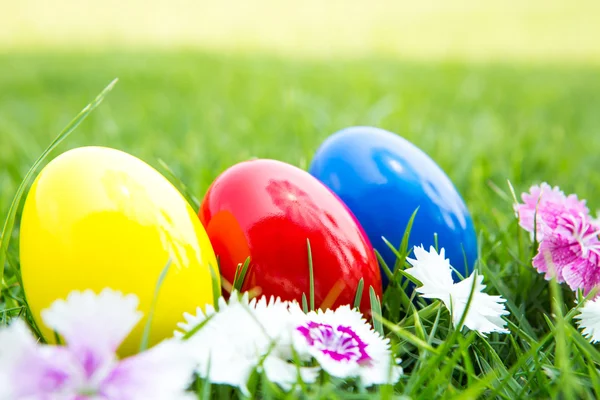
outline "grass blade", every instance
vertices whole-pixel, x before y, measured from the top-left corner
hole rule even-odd
[[[20,207],[26,189],[30,183],[41,164],[45,161],[49,154],[77,128],[102,101],[106,95],[110,92],[119,79],[115,79],[108,84],[92,102],[82,109],[82,110],[57,136],[43,152],[27,172],[23,180],[19,186],[13,199],[3,226],[2,232],[0,238],[0,276],[2,279],[1,288],[4,289],[4,271],[8,248],[12,233],[17,212]]]
[[[183,341],[187,340],[200,330],[213,318],[214,314],[210,315],[207,315],[205,319],[199,323],[193,328],[187,332],[186,332],[182,338]]]
[[[309,293],[310,305],[310,309],[312,312],[315,308],[314,289],[314,279],[313,262],[310,242],[308,238],[307,241],[308,258],[309,270],[309,286],[310,284]]]
[[[375,292],[373,287],[371,285],[369,290],[371,307],[372,315],[373,326],[376,332],[380,333],[383,337],[384,334],[382,322],[382,317],[381,304],[378,297]]]
[[[390,282],[392,282],[393,278],[393,274],[389,267],[379,252],[375,249],[375,254],[380,266],[382,267],[383,271],[387,277]],[[382,237],[383,241],[389,243],[384,237]]]
[[[364,287],[364,280],[365,279],[361,278],[358,284],[358,285],[355,296],[354,301],[353,307],[359,310],[362,297],[362,295]]]
[[[199,210],[201,202],[189,189],[174,172],[169,166],[166,162],[159,158],[158,162],[164,171],[165,175],[167,175],[171,182],[176,186],[179,191],[193,208],[194,208],[195,212]]]
[[[147,319],[144,329],[140,345],[140,352],[142,352],[148,348],[149,339],[153,317],[157,302],[160,289],[172,262],[170,257],[165,266],[161,272],[157,281],[153,295],[150,308]]]
[[[233,286],[233,290],[238,290],[236,291],[241,292],[245,279],[250,263],[250,257],[247,257],[244,263],[242,264],[238,264],[234,278]]]
[[[215,271],[211,264],[210,263],[208,267],[211,275],[211,279],[213,295],[213,304],[216,311],[218,311],[219,307],[218,305],[218,301],[221,296],[221,286],[218,273]]]
[[[412,214],[408,222],[399,248],[399,252],[401,257],[397,258],[396,262],[393,268],[394,272],[404,265],[409,252],[408,247],[410,235],[414,221],[419,210],[419,207],[417,207]]]
[[[302,296],[302,307],[303,311],[305,314],[309,312],[307,300],[305,293],[303,293]]]
[[[439,354],[439,351],[426,342],[422,340],[407,330],[384,319],[382,319],[382,324],[385,324],[388,329],[398,337],[410,343],[418,348],[435,354]]]

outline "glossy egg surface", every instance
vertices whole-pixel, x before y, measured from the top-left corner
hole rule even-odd
[[[121,151],[99,147],[85,147],[69,151],[56,158],[42,170],[29,191],[23,213],[21,228],[20,251],[22,278],[27,299],[36,320],[47,340],[53,341],[54,334],[42,324],[39,313],[57,299],[64,299],[71,291],[90,289],[97,293],[106,287],[139,297],[139,309],[145,314],[120,349],[121,354],[132,354],[139,348],[142,333],[160,275],[170,259],[171,263],[159,292],[152,322],[150,345],[171,336],[184,312],[193,312],[196,307],[213,303],[212,276],[218,277],[216,258],[205,231],[193,210],[170,182],[146,163]]]
[[[362,225],[375,249],[379,251],[388,266],[393,267],[397,258],[381,238],[384,237],[395,246],[399,246],[408,222],[413,212],[419,208],[411,231],[409,247],[424,244],[428,250],[434,243],[434,234],[438,235],[438,247],[444,247],[451,264],[464,275],[466,271],[465,259],[471,272],[477,256],[476,236],[470,214],[463,200],[447,175],[431,158],[414,145],[398,135],[381,129],[369,127],[352,127],[340,131],[327,138],[317,151],[310,166],[310,173],[326,185],[344,201]]]
[[[360,278],[365,279],[360,310],[369,313],[369,287],[373,286],[377,294],[381,296],[381,277],[374,253],[365,234],[345,205],[326,187],[305,171],[283,162],[260,159],[240,163],[228,169],[214,181],[203,200],[199,214],[218,257],[223,277],[232,283],[238,265],[250,257],[250,266],[242,289],[268,296],[277,296],[284,300],[296,300],[300,302],[304,293],[309,300],[309,266],[307,239],[310,243],[313,263],[315,306],[323,308],[336,307],[343,304],[352,304]]]

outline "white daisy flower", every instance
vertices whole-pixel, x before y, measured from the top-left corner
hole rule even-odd
[[[201,324],[206,323],[188,339],[189,348],[198,364],[197,373],[213,383],[230,385],[239,388],[245,395],[249,395],[247,383],[252,372],[257,369],[265,374],[270,381],[280,385],[285,390],[289,390],[298,381],[299,375],[303,382],[315,382],[318,371],[312,368],[299,368],[287,360],[292,359],[290,316],[287,302],[271,298],[268,303],[264,297],[259,300],[254,299],[249,302],[247,293],[240,299],[237,293],[233,292],[228,303],[221,297],[219,301],[219,312],[215,311],[213,307],[207,306],[205,313],[198,307],[196,315],[184,314],[185,322],[178,325],[182,332],[175,332],[175,336],[180,338]]]
[[[582,334],[593,343],[600,341],[600,298],[595,298],[597,299],[587,301],[582,307],[579,314],[574,318],[579,320],[578,323],[578,327],[582,330]]]
[[[337,310],[315,311],[304,314],[297,303],[290,304],[290,310],[296,319],[293,337],[293,345],[299,355],[312,355],[328,374],[340,378],[359,378],[363,385],[370,386],[377,384],[393,384],[398,381],[402,373],[402,368],[392,361],[389,339],[384,338],[374,331],[359,311],[352,309],[348,306],[341,306]]]
[[[486,287],[483,283],[483,276],[474,273],[459,283],[454,283],[452,277],[452,269],[448,259],[445,259],[445,253],[443,247],[438,254],[432,245],[428,253],[422,246],[415,246],[414,251],[416,259],[406,258],[412,267],[404,271],[418,280],[423,284],[415,290],[426,298],[440,299],[451,312],[454,326],[457,327],[465,312],[469,298],[473,289],[473,295],[463,324],[470,329],[477,331],[484,335],[491,332],[510,333],[505,327],[507,323],[501,317],[509,314],[504,305],[505,300],[500,296],[492,296],[482,292]]]
[[[416,291],[427,298],[441,298],[449,293],[449,289],[454,284],[452,276],[452,270],[448,259],[445,258],[445,248],[441,249],[439,255],[432,246],[428,253],[423,246],[415,246],[413,251],[415,255],[416,259],[406,258],[413,268],[407,269],[404,271],[409,274],[421,282],[422,285]]]

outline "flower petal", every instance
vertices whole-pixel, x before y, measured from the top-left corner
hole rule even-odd
[[[185,392],[192,379],[195,367],[195,363],[187,348],[187,343],[176,340],[167,340],[140,354],[122,360],[108,375],[100,384],[99,394],[110,400],[152,400],[173,399],[185,396]]]
[[[503,304],[506,300],[498,296],[491,296],[482,292],[485,287],[482,276],[475,273],[458,283],[453,283],[451,275],[451,267],[448,260],[444,256],[443,247],[438,254],[432,246],[428,253],[421,247],[415,247],[414,250],[417,260],[407,259],[414,267],[405,271],[421,281],[424,284],[416,289],[423,297],[440,299],[452,313],[453,323],[456,328],[464,313],[474,282],[475,288],[468,312],[465,318],[464,325],[483,334],[491,332],[508,332],[504,327],[506,323],[501,317],[509,314]]]
[[[595,298],[597,299],[587,301],[582,307],[579,314],[573,318],[578,319],[578,327],[582,330],[582,334],[593,343],[600,342],[600,298]]]
[[[42,318],[46,325],[57,332],[63,337],[72,353],[76,354],[89,376],[97,369],[109,363],[114,361],[116,350],[142,316],[141,312],[137,311],[138,301],[137,297],[133,295],[125,295],[110,289],[106,289],[97,295],[90,290],[82,292],[76,291],[70,293],[66,300],[57,300],[47,309],[42,311]]]
[[[414,252],[416,259],[407,258],[407,260],[413,267],[404,271],[417,279],[423,284],[415,290],[427,298],[438,298],[447,292],[454,282],[452,278],[452,270],[448,259],[445,258],[445,250],[442,248],[438,254],[432,245],[428,253],[423,246],[414,246]]]
[[[57,300],[47,309],[42,311],[42,318],[45,324],[59,333],[69,345],[81,345],[97,347],[101,347],[114,352],[142,317],[142,313],[137,311],[138,301],[137,297],[131,294],[125,295],[107,288],[97,295],[89,289],[83,292],[75,291],[71,292],[66,300]]]
[[[0,399],[35,398],[44,398],[53,393],[68,393],[72,387],[73,381],[81,378],[81,372],[77,360],[73,359],[67,349],[60,347],[38,345],[23,321],[15,320],[9,327],[0,329]]]
[[[485,334],[492,332],[509,333],[505,328],[506,322],[501,317],[509,314],[504,305],[505,300],[500,296],[492,296],[482,292],[486,287],[483,283],[483,276],[473,273],[469,277],[454,285],[451,295],[452,299],[452,314],[454,326],[457,326],[464,314],[473,285],[475,279],[475,285],[473,295],[463,324],[470,329]]]
[[[546,183],[543,183],[539,186],[532,186],[529,193],[523,193],[522,196],[523,203],[515,205],[515,210],[519,219],[519,224],[527,231],[533,234],[534,226],[534,216],[535,214],[536,235],[536,239],[540,242],[559,225],[559,219],[567,214],[575,215],[580,214],[588,216],[589,212],[585,200],[579,200],[576,195],[572,195],[567,196],[557,187],[552,187]]]
[[[399,380],[403,373],[403,368],[391,362],[394,360],[389,356],[381,359],[369,368],[363,368],[360,375],[361,383],[366,387],[383,384],[395,384]]]
[[[391,352],[389,342],[372,329],[360,312],[347,306],[342,306],[335,310],[313,311],[297,319],[297,326],[294,331],[293,342],[294,348],[299,353],[310,354],[329,375],[344,379],[349,378],[358,378],[362,380],[364,385],[368,386],[378,383],[395,383],[399,378],[398,370],[391,369]]]
[[[564,282],[563,269],[569,264],[575,260],[575,256],[570,248],[570,244],[563,239],[562,236],[553,235],[548,237],[539,244],[538,252],[532,261],[532,264],[537,271],[545,274],[545,279],[549,280],[555,277],[559,283]]]
[[[278,305],[280,301],[275,301],[271,304],[253,301],[250,305],[247,293],[241,298],[234,292],[227,303],[222,297],[219,301],[219,311],[210,315],[210,320],[188,339],[190,353],[197,364],[197,373],[214,383],[227,384],[239,388],[244,394],[248,395],[247,382],[252,372],[259,364],[263,356],[268,353],[277,337],[279,330],[275,324],[281,323],[280,313],[276,310],[286,310]],[[208,315],[199,310],[196,316],[185,315],[186,322],[178,325],[184,332],[188,332],[207,319]],[[263,326],[262,321],[270,323],[270,329]],[[270,309],[273,313],[269,314]]]
[[[558,217],[558,224],[554,230],[546,235],[544,240],[540,243],[537,254],[532,261],[533,266],[540,272],[545,273],[546,280],[556,277],[558,282],[566,282],[572,290],[583,289],[585,295],[600,283],[600,241],[598,237],[598,228],[588,215],[580,214],[572,215],[567,213]]]
[[[315,383],[319,373],[319,368],[307,367],[300,367],[292,363],[286,361],[274,355],[268,355],[265,359],[262,366],[266,376],[270,381],[279,385],[283,390],[288,391],[300,380],[305,383]]]

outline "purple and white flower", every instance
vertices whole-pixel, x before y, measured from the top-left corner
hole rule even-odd
[[[143,315],[137,310],[138,300],[134,295],[124,295],[106,288],[98,296],[90,291],[70,293],[66,301],[58,300],[41,313],[44,323],[58,333],[67,342],[65,346],[40,345],[33,337],[23,321],[17,320],[7,327],[0,330],[0,399],[95,400],[182,399],[187,397],[186,390],[192,378],[194,365],[180,342],[172,340],[162,342],[148,351],[119,361],[116,355],[116,350]]]
[[[492,296],[482,292],[486,287],[483,283],[483,276],[474,272],[468,277],[458,283],[454,283],[452,279],[452,268],[442,247],[439,254],[432,246],[428,253],[422,246],[414,247],[415,259],[407,258],[412,267],[404,271],[420,281],[421,285],[415,290],[426,298],[441,300],[451,313],[454,326],[457,327],[464,315],[464,325],[470,329],[477,331],[484,335],[491,332],[508,333],[509,331],[505,329],[506,323],[502,317],[510,314],[503,305],[506,300],[499,296]],[[468,301],[473,289],[473,293],[470,304]]]
[[[340,378],[358,378],[363,385],[368,387],[377,384],[393,384],[398,381],[402,373],[402,368],[396,364],[401,360],[393,361],[391,353],[389,339],[384,338],[374,331],[359,311],[352,309],[348,306],[341,306],[336,310],[312,311],[305,315],[296,303],[291,303],[290,310],[296,319],[293,337],[293,347],[300,356],[312,356],[318,362],[322,369],[330,375]]]

